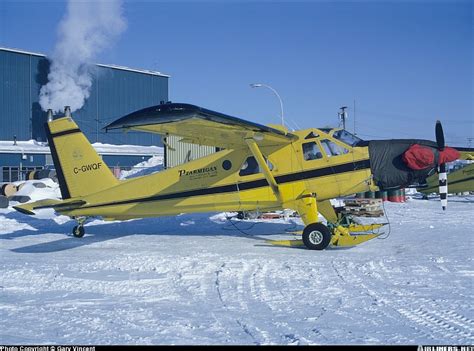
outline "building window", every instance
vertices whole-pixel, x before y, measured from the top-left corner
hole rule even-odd
[[[303,156],[305,161],[311,160],[320,159],[323,157],[319,147],[316,143],[317,142],[310,142],[302,144]]]
[[[0,177],[0,181],[5,182],[11,182],[29,180],[28,178],[29,172],[44,169],[41,167],[21,167],[23,168],[15,167],[5,166],[1,168]]]

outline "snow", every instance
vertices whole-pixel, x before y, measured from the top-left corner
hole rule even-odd
[[[61,199],[61,194],[59,186],[56,182],[49,178],[43,178],[45,179],[37,180],[19,181],[12,183],[18,186],[18,185],[23,184],[20,190],[14,194],[17,196],[29,196],[31,200],[27,202],[38,201],[44,199]],[[40,183],[44,184],[45,187],[41,188],[35,187]]]
[[[289,231],[302,228],[301,221],[292,219],[239,221],[235,219],[229,220],[230,213],[186,214],[178,216],[117,222],[107,222],[97,219],[86,223],[86,235],[80,240],[70,234],[75,222],[64,216],[57,216],[50,210],[41,210],[38,216],[27,216],[10,209],[0,210],[0,339],[2,344],[429,344],[474,344],[473,281],[473,224],[474,196],[450,197],[448,211],[443,212],[437,199],[422,200],[415,197],[404,203],[386,203],[385,208],[391,224],[389,238],[373,240],[353,248],[312,251],[306,249],[270,246],[264,240],[293,238]],[[22,188],[35,198],[55,188]]]
[[[141,176],[148,175],[155,172],[162,171],[163,167],[164,156],[160,155],[161,156],[154,156],[145,161],[137,164],[128,171],[121,171],[120,179],[127,179],[136,177]]]
[[[120,145],[108,144],[96,142],[96,143],[91,144],[100,155],[135,155],[140,156],[163,155],[163,147],[153,146],[127,145]],[[0,141],[0,153],[33,154],[50,154],[50,150],[46,142],[38,142],[34,140],[29,140],[27,141],[17,141],[15,145],[12,141]]]

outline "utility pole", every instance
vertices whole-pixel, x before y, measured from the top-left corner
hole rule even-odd
[[[340,120],[341,120],[343,127],[343,129],[346,129],[346,125],[345,123],[347,116],[347,114],[345,110],[347,109],[347,106],[343,106],[340,108],[340,112],[338,114]]]
[[[353,103],[353,134],[356,135],[356,101],[354,98]]]

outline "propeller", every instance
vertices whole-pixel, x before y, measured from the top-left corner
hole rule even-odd
[[[446,163],[442,162],[444,163],[439,164],[438,175],[439,173],[439,191],[442,208],[445,211],[447,207],[447,195],[448,191],[447,180],[446,167]],[[435,133],[437,145],[439,151],[443,151],[445,147],[445,141],[444,134],[441,122],[438,120],[435,127]]]
[[[438,120],[437,120],[435,128],[436,141],[439,149],[442,150],[444,150],[445,146],[445,141],[444,134],[441,122]]]

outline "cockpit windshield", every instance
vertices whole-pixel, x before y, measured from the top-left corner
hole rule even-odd
[[[360,142],[363,140],[343,129],[334,132],[333,135],[334,138],[346,144],[351,146],[355,146]]]

